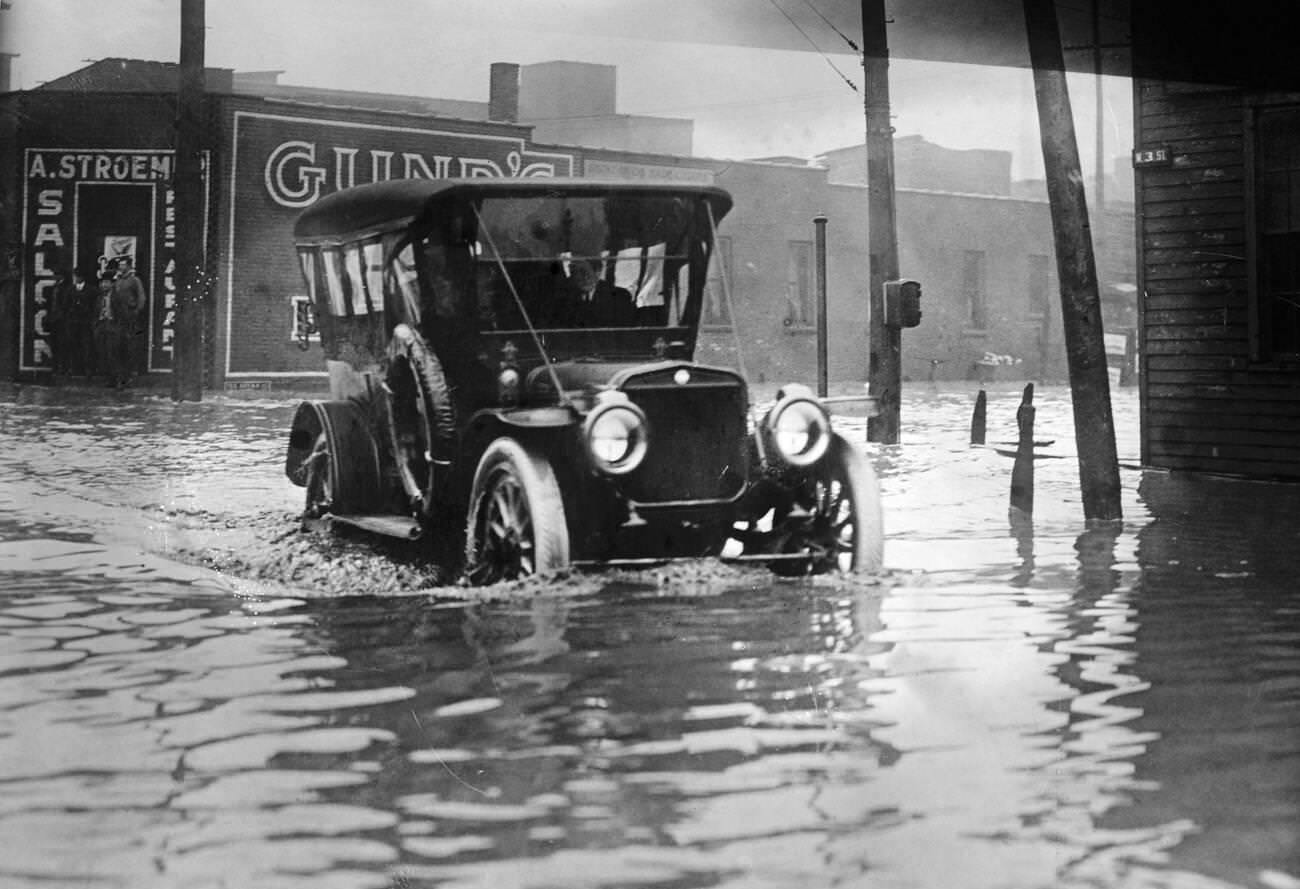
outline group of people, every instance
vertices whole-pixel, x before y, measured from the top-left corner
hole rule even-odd
[[[90,379],[102,374],[110,387],[121,388],[132,385],[139,361],[137,355],[147,321],[147,299],[144,285],[135,274],[131,257],[123,256],[109,261],[93,284],[84,267],[79,266],[57,282],[47,313],[45,325],[50,334],[53,372],[57,375],[83,375]]]

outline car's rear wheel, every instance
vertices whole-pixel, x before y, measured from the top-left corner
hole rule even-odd
[[[774,560],[771,565],[773,572],[783,575],[820,574],[838,570],[844,572],[879,571],[883,563],[883,521],[878,481],[866,455],[841,436],[835,433],[826,456],[812,469],[794,494],[794,508],[778,519],[774,529],[780,552],[784,554],[804,554],[806,558]]]
[[[317,435],[310,454],[304,461],[305,487],[305,506],[304,517],[309,518],[318,518],[332,512],[335,507],[336,486],[338,476],[337,455],[330,446],[327,433],[323,431]]]
[[[570,562],[568,527],[559,486],[549,462],[511,438],[501,438],[492,443],[481,458],[474,479],[466,526],[466,568],[468,580],[476,584],[486,584],[566,568]]]

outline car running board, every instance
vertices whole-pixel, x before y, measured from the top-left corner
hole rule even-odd
[[[420,536],[422,529],[420,524],[415,519],[402,515],[363,514],[347,515],[328,514],[322,518],[329,522],[346,524],[372,533],[409,540],[414,540]]]

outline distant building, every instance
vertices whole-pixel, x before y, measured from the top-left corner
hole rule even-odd
[[[895,183],[897,187],[956,193],[1007,196],[1011,193],[1011,153],[1006,151],[979,149],[956,150],[939,146],[917,134],[893,139]],[[863,144],[824,152],[816,160],[828,168],[832,184],[866,185],[867,181],[866,151]]]

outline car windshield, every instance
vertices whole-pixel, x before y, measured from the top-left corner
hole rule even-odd
[[[693,323],[708,261],[708,223],[697,198],[649,194],[486,198],[477,206],[477,236],[472,248],[475,267],[474,283],[484,326],[499,330],[525,328],[524,314],[537,328],[626,327],[662,327]]]

